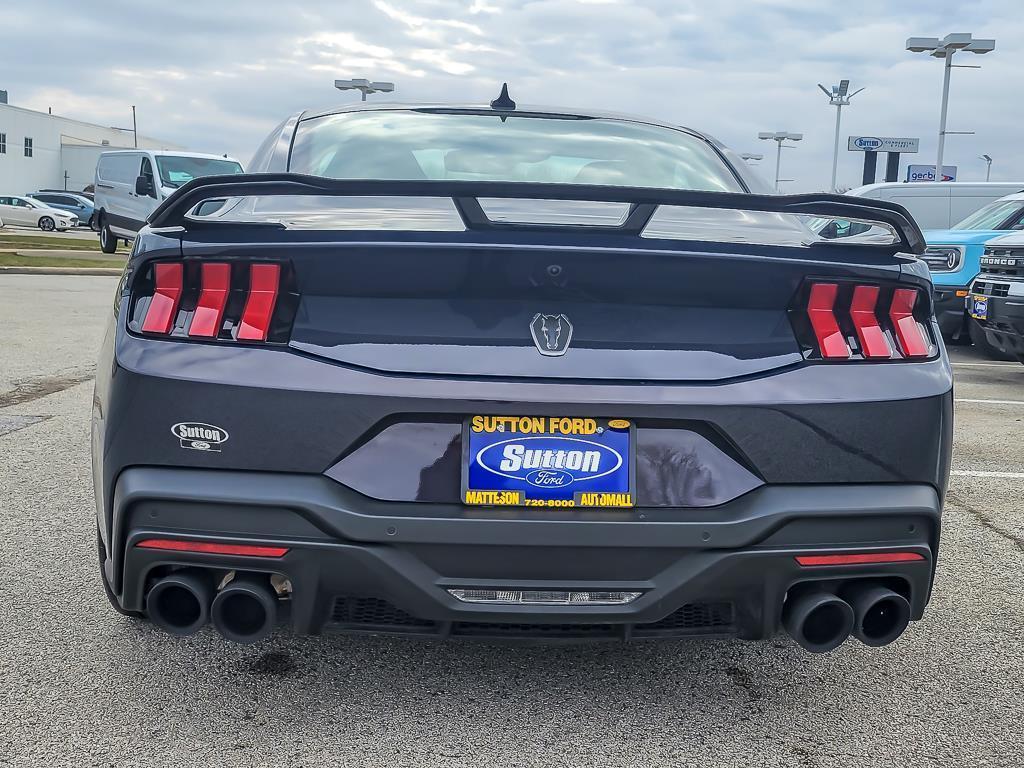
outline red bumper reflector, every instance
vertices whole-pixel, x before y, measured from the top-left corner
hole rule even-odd
[[[238,330],[237,338],[242,340],[265,341],[269,333],[271,320],[276,303],[281,267],[277,264],[253,264],[250,269],[250,289]]]
[[[800,566],[820,566],[866,564],[888,563],[918,561],[922,561],[926,559],[922,554],[915,552],[881,552],[875,553],[842,554],[798,556],[794,557]]]
[[[810,322],[816,337],[823,359],[850,358],[850,349],[839,327],[833,310],[839,286],[833,283],[815,283],[811,288],[807,311]]]
[[[879,324],[875,311],[880,289],[876,286],[858,285],[854,289],[850,310],[850,315],[865,358],[891,358],[892,352],[889,343]]]
[[[280,558],[288,552],[289,548],[257,545],[234,544],[166,539],[147,539],[135,544],[139,548],[227,555]]]
[[[155,284],[155,291],[150,301],[142,327],[142,332],[166,334],[170,332],[173,326],[182,291],[183,273],[182,263],[161,263],[154,266]]]
[[[918,290],[902,288],[894,291],[890,312],[890,319],[894,328],[898,342],[903,352],[906,357],[927,357],[929,352],[929,345],[922,329],[917,320],[913,315],[913,310],[918,297]]]
[[[230,288],[231,268],[227,263],[202,263],[201,268],[201,291],[188,332],[191,337],[215,337],[219,334]]]

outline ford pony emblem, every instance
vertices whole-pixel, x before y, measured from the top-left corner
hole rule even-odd
[[[556,315],[537,313],[533,318],[530,324],[531,335],[538,350],[544,356],[562,356],[568,348],[572,337],[573,327],[566,315],[562,314]]]

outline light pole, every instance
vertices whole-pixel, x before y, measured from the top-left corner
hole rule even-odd
[[[796,142],[802,140],[803,134],[781,131],[776,132],[759,132],[758,138],[762,140],[772,140],[777,142],[777,155],[775,175],[775,189],[778,193],[780,183],[781,153],[785,140]],[[784,145],[790,147],[794,145]]]
[[[393,92],[395,88],[394,83],[376,81],[372,82],[365,79],[353,79],[345,80],[337,79],[334,84],[336,89],[344,91],[347,90],[359,90],[361,93],[361,100],[365,102],[368,93],[386,93]]]
[[[937,38],[913,37],[906,41],[906,50],[913,52],[927,52],[933,57],[945,59],[935,175],[937,182],[943,179],[942,173],[945,137],[947,133],[968,134],[973,132],[955,131],[947,131],[946,126],[951,68],[978,68],[977,65],[953,65],[952,61],[955,51],[962,50],[977,54],[989,53],[995,49],[995,39],[976,39],[969,33],[951,33],[941,40]]]
[[[993,161],[992,157],[984,153],[980,158],[986,161],[986,182],[990,181],[991,167]]]
[[[817,85],[829,99],[829,104],[837,107],[836,118],[833,161],[832,168],[831,188],[833,192],[837,191],[837,169],[840,141],[841,111],[842,107],[850,104],[851,98],[865,89],[861,88],[852,93],[848,93],[850,80],[844,79],[837,85],[833,85],[830,90],[821,84]]]

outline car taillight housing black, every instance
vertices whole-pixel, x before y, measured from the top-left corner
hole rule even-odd
[[[923,360],[935,357],[939,353],[930,328],[930,305],[927,295],[918,288],[895,284],[824,280],[809,280],[802,287],[790,311],[790,316],[798,339],[808,359],[832,362],[863,361]]]
[[[287,343],[298,302],[294,273],[289,264],[283,262],[246,260],[216,261],[192,260],[157,261],[148,265],[133,285],[129,330],[147,336],[209,341],[264,344]]]

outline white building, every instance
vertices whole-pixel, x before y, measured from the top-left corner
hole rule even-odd
[[[40,189],[65,189],[78,192],[93,183],[95,167],[100,152],[115,149],[129,149],[133,147],[133,131],[102,126],[47,113],[21,108],[6,103],[6,93],[0,90],[0,194],[23,194]],[[154,149],[184,149],[169,142],[138,135],[138,147]]]

